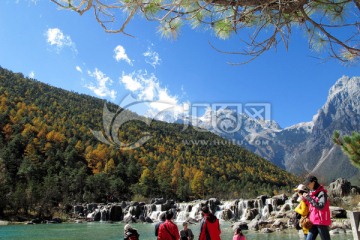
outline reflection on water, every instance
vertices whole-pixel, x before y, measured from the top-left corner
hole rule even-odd
[[[52,224],[30,225],[20,225],[0,226],[0,239],[13,240],[50,240],[54,239],[59,240],[79,240],[84,239],[88,240],[92,239],[97,240],[116,240],[123,239],[123,223],[84,223],[80,224]],[[293,240],[302,239],[295,230],[290,229],[284,232],[279,232],[268,234],[264,234],[244,231],[248,240]],[[154,224],[131,224],[139,231],[141,240],[155,240],[154,231]],[[222,232],[221,237],[223,240],[232,239],[233,233],[229,222],[221,222],[221,226]],[[352,235],[345,235],[333,236],[331,240],[353,240]],[[189,225],[194,233],[196,239],[198,238],[200,224]],[[182,224],[178,224],[179,230]]]

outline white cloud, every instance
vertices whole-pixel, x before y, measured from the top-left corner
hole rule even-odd
[[[59,51],[64,47],[70,47],[73,51],[77,53],[77,50],[74,42],[72,41],[70,36],[66,35],[58,28],[49,28],[46,33],[47,43],[55,47]]]
[[[143,80],[144,85],[142,90],[139,94],[140,99],[150,101],[156,101],[157,90],[160,88],[159,84],[155,76],[151,74],[150,78],[146,79]]]
[[[168,91],[165,87],[165,89],[161,89],[157,92],[159,92],[159,100],[165,102],[175,104],[177,104],[178,100],[176,96],[173,96],[169,95]]]
[[[102,72],[96,68],[94,72],[87,71],[88,75],[96,80],[96,83],[91,83],[84,86],[94,92],[97,96],[102,97],[110,97],[113,101],[116,97],[116,91],[109,88],[110,87],[107,87],[112,85],[113,81]]]
[[[159,111],[163,111],[171,106],[175,109],[178,104],[178,98],[175,96],[173,96],[169,95],[168,91],[165,87],[165,89],[159,89],[158,92],[157,100],[150,103],[150,106],[154,109]]]
[[[159,54],[151,49],[152,48],[148,48],[148,50],[144,53],[142,54],[146,57],[145,62],[151,65],[152,65],[155,69],[157,65],[160,65],[161,60]]]
[[[81,73],[82,73],[82,70],[80,66],[76,66],[76,70]]]
[[[137,71],[127,75],[123,73],[122,77],[120,77],[120,83],[124,84],[125,88],[133,93],[136,99],[142,101],[147,102],[148,109],[146,115],[150,117],[153,117],[159,120],[167,121],[171,121],[176,119],[180,115],[184,115],[182,114],[189,109],[185,109],[184,103],[180,103],[178,97],[175,95],[171,95],[167,88],[161,87],[158,80],[154,74],[149,74],[146,72]]]
[[[124,84],[126,89],[129,90],[137,96],[140,100],[153,101],[155,98],[156,92],[160,87],[157,78],[152,74],[148,75],[147,72],[138,71],[127,75],[123,73],[122,77],[120,79],[120,83]]]
[[[127,55],[123,46],[119,45],[115,47],[114,52],[115,53],[114,57],[117,62],[121,61],[122,60],[126,61],[129,65],[132,65],[132,63],[128,56]]]
[[[29,78],[33,78],[34,80],[35,76],[35,72],[33,71],[32,70],[29,74]]]
[[[121,79],[121,81],[125,86],[126,89],[131,91],[133,92],[138,90],[142,88],[142,86],[135,78],[134,80],[132,75],[123,75]]]

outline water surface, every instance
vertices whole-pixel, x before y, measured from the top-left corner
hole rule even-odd
[[[123,223],[102,223],[94,222],[92,223],[85,223],[77,224],[73,223],[53,224],[25,225],[16,225],[0,226],[0,239],[13,240],[93,240],[108,240],[123,239]],[[283,232],[277,232],[268,234],[256,233],[249,231],[244,231],[245,234],[248,240],[294,240],[301,239],[296,231],[292,229],[290,229]],[[155,240],[154,231],[154,224],[131,224],[139,231],[141,240]],[[221,227],[222,231],[221,238],[224,240],[231,240],[233,235],[229,222],[221,222]],[[345,235],[332,236],[332,240],[353,240],[352,235],[349,234]],[[199,224],[189,226],[195,235],[195,239],[198,239],[199,229]],[[182,224],[178,224],[179,230]]]

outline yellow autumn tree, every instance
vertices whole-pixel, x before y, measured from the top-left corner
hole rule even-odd
[[[191,190],[194,196],[198,198],[203,198],[205,194],[205,189],[204,180],[205,180],[203,172],[197,169],[196,169],[192,172],[194,173],[193,178],[191,181],[190,188],[191,186]]]
[[[110,160],[106,162],[105,168],[105,172],[107,173],[111,173],[115,168],[116,167],[115,164],[114,160],[111,158]]]

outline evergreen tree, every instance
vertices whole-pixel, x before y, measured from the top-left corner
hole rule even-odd
[[[16,74],[0,67],[0,118],[5,121],[0,123],[0,215],[4,213],[29,213],[40,216],[51,216],[59,204],[69,204],[85,202],[108,202],[122,200],[130,200],[136,195],[143,198],[160,197],[173,198],[177,200],[189,200],[211,196],[227,198],[231,196],[238,197],[243,194],[249,197],[255,197],[256,189],[260,192],[282,188],[297,181],[295,177],[265,160],[238,146],[217,146],[185,145],[181,142],[185,139],[210,142],[221,141],[220,137],[208,132],[199,132],[190,127],[184,131],[180,124],[171,124],[155,121],[149,126],[137,122],[129,122],[117,131],[122,140],[136,141],[143,132],[148,132],[153,136],[147,143],[132,150],[126,150],[100,143],[89,129],[101,129],[102,123],[103,100],[62,90],[33,80],[26,79],[20,74]],[[109,109],[116,111],[119,107],[108,102]],[[130,115],[135,113],[125,112]]]
[[[352,165],[360,169],[360,133],[356,132],[351,133],[353,135],[340,137],[340,133],[336,130],[333,135],[333,142],[341,147],[344,153],[349,156],[350,162],[351,160]]]
[[[226,52],[228,53],[239,54],[247,56],[252,60],[282,42],[287,48],[295,28],[301,28],[309,39],[309,46],[314,50],[319,51],[326,49],[329,55],[342,61],[353,61],[360,58],[359,37],[359,28],[358,17],[360,9],[360,0],[329,1],[325,0],[296,1],[288,0],[279,1],[235,0],[214,0],[164,1],[160,0],[138,1],[118,1],[113,3],[96,0],[92,1],[60,0],[52,0],[57,6],[74,11],[81,15],[88,11],[94,11],[97,20],[106,32],[128,34],[125,30],[126,26],[139,14],[143,16],[148,20],[160,22],[159,28],[162,36],[176,38],[181,27],[187,23],[193,28],[198,28],[202,26],[206,29],[212,29],[219,39],[227,39],[233,34],[239,34],[244,45],[241,52]]]
[[[0,217],[3,217],[4,215],[4,211],[6,208],[6,207],[8,200],[8,194],[10,191],[10,185],[8,173],[4,162],[2,158],[0,158],[0,192],[3,194],[0,194]]]

